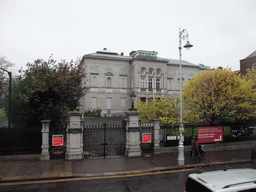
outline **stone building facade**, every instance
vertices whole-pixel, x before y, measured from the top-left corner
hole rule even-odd
[[[240,60],[240,72],[243,76],[244,75],[246,74],[246,70],[249,69],[254,68],[256,71],[256,51],[253,52],[253,53],[248,56],[244,59]]]
[[[143,50],[133,51],[126,57],[123,53],[119,54],[108,50],[105,47],[103,50],[93,53],[84,55],[81,61],[84,67],[86,74],[85,83],[87,88],[85,96],[80,101],[80,109],[82,112],[89,109],[95,109],[99,108],[102,109],[102,116],[117,116],[121,115],[131,107],[132,103],[130,95],[131,95],[133,91],[137,98],[144,100],[148,98],[155,98],[159,97],[163,98],[172,94],[179,94],[179,89],[180,85],[179,76],[180,73],[179,68],[180,61],[182,65],[182,83],[192,78],[193,76],[206,69],[203,64],[198,65],[183,61],[161,58],[157,56],[158,53],[154,51],[145,51]]]

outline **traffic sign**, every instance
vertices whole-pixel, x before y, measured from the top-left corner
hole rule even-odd
[[[183,122],[180,122],[179,125],[179,132],[185,132],[185,126]]]

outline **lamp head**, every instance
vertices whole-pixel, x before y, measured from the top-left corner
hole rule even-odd
[[[188,50],[192,47],[194,46],[188,42],[190,41],[187,41],[186,45],[182,46]]]
[[[133,102],[134,100],[135,102],[136,97],[138,97],[134,94],[134,90],[130,96]]]

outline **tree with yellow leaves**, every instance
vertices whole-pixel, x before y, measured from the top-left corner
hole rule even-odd
[[[162,124],[177,125],[178,125],[179,119],[179,98],[177,95],[173,95],[169,98],[158,98],[154,100],[150,99],[149,99],[145,102],[143,102],[139,100],[137,100],[135,104],[135,108],[140,112],[139,118],[141,119],[141,122],[152,122],[153,119],[156,118],[160,119]]]
[[[253,81],[241,76],[230,69],[225,69],[219,68],[215,70],[207,70],[202,72],[195,76],[188,82],[183,86],[184,108],[186,110],[186,114],[192,114],[206,123],[211,125],[215,124],[224,123],[232,123],[237,122],[243,120],[247,120],[254,117],[256,111],[255,98],[255,91],[253,87]]]

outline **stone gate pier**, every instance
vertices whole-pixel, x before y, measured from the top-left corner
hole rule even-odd
[[[140,129],[139,116],[139,112],[135,111],[129,111],[127,112],[126,113],[127,117],[126,134],[126,147],[125,156],[131,157],[136,156],[141,156],[142,152],[140,144],[141,144],[140,137]]]
[[[67,148],[66,152],[65,159],[70,160],[79,159],[83,159],[83,132],[82,121],[81,116],[82,118],[82,112],[76,110],[74,111],[69,112],[69,122],[67,128]]]

